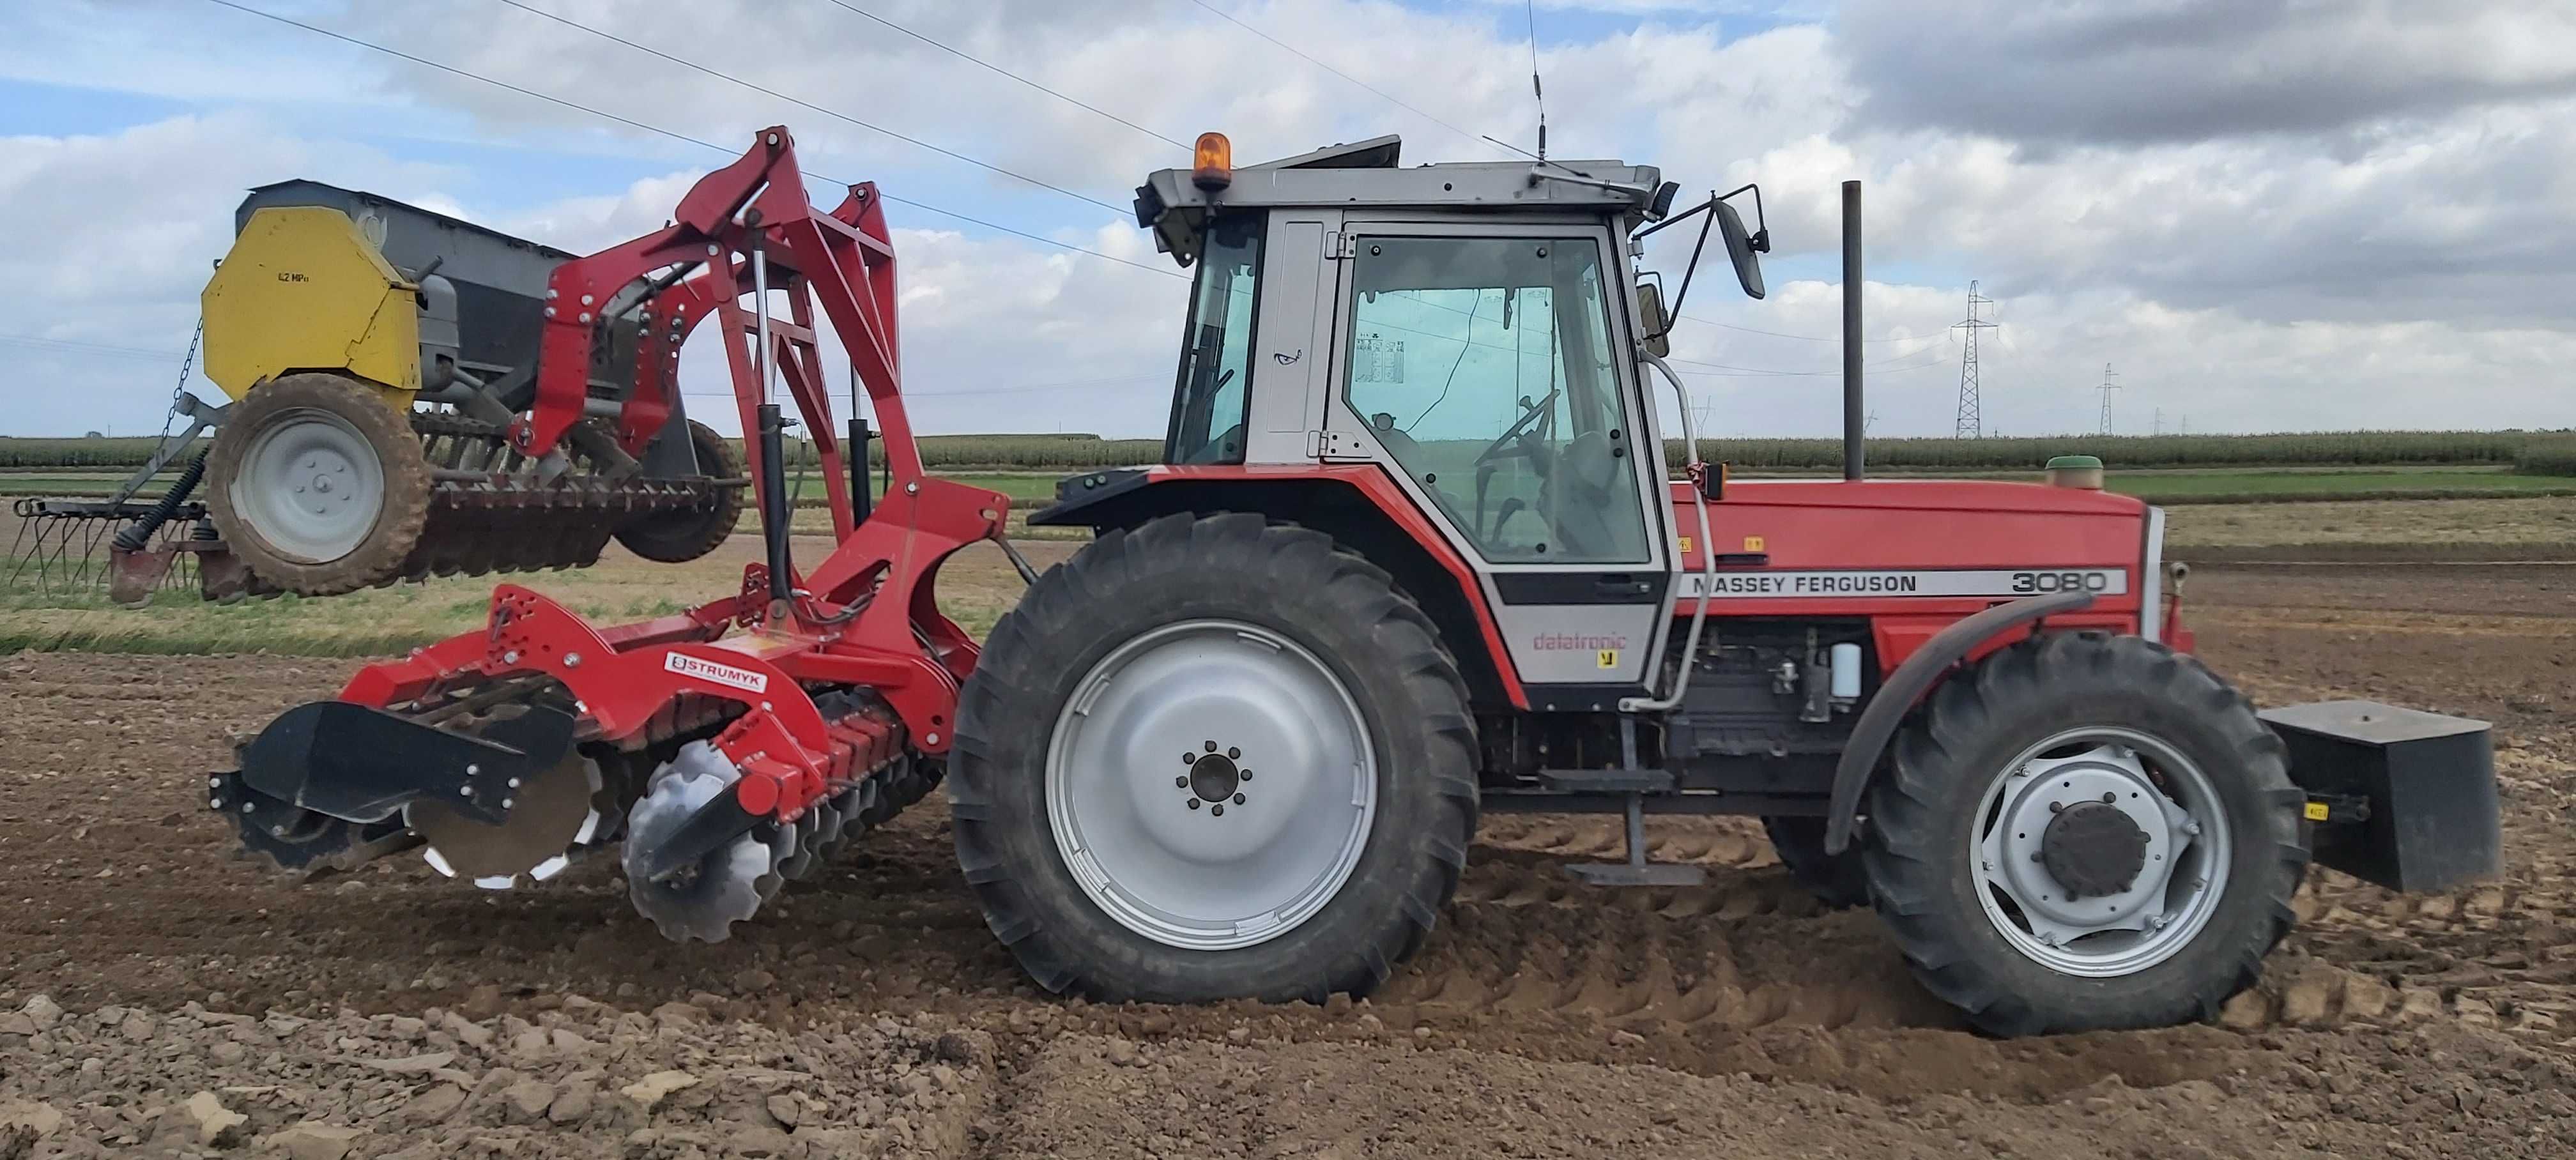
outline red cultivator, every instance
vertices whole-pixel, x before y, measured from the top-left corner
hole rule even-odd
[[[769,128],[740,160],[701,179],[663,230],[561,267],[552,276],[534,408],[508,428],[511,442],[529,456],[555,446],[584,414],[588,353],[610,324],[612,299],[642,331],[636,386],[618,419],[619,436],[639,448],[668,415],[680,340],[710,314],[722,330],[766,532],[767,562],[747,567],[741,591],[674,616],[601,628],[525,587],[497,587],[486,627],[359,671],[334,699],[289,710],[241,750],[241,770],[212,777],[211,805],[238,820],[246,845],[288,868],[346,867],[419,838],[440,870],[494,887],[550,876],[581,852],[620,837],[637,906],[670,936],[722,939],[784,880],[809,871],[833,845],[916,799],[939,781],[961,683],[974,668],[978,646],[938,610],[932,587],[941,563],[965,544],[1002,537],[1009,501],[998,493],[924,475],[898,393],[893,254],[874,186],[860,184],[829,214],[811,208],[786,130]],[[768,396],[773,374],[793,397],[827,480],[834,549],[807,569],[791,561],[779,446],[786,421]],[[817,304],[843,342],[883,433],[889,484],[882,510],[870,515],[863,449],[838,440],[815,333]],[[773,318],[769,302],[783,292],[789,309]]]

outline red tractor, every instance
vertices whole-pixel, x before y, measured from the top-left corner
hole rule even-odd
[[[1768,231],[1746,229],[1728,194],[1680,211],[1656,169],[1604,161],[1398,165],[1392,136],[1241,169],[1211,133],[1189,169],[1158,172],[1136,192],[1137,222],[1196,276],[1163,465],[1074,476],[1030,523],[1092,528],[1094,540],[1040,577],[980,646],[939,613],[932,586],[946,557],[1005,528],[1003,496],[923,475],[898,394],[892,254],[870,186],[827,215],[808,208],[785,131],[769,129],[743,160],[702,180],[667,230],[555,271],[558,297],[650,305],[668,291],[721,310],[768,548],[738,592],[679,616],[602,630],[526,588],[497,588],[488,627],[360,672],[337,699],[289,710],[212,787],[250,845],[289,866],[340,865],[418,840],[441,869],[494,886],[540,878],[616,840],[636,906],[672,937],[717,940],[846,838],[947,778],[959,863],[996,933],[1046,989],[1152,1001],[1319,998],[1378,985],[1432,931],[1487,811],[1624,812],[1629,861],[1569,869],[1598,883],[1689,886],[1698,871],[1644,860],[1645,814],[1758,815],[1791,872],[1831,903],[1875,906],[1925,986],[1995,1033],[2155,1025],[2206,1016],[2255,978],[2311,857],[2405,889],[2441,888],[2496,868],[2497,805],[2484,725],[2355,701],[2259,712],[2193,656],[2158,510],[2082,485],[1860,479],[1857,374],[1848,368],[1846,479],[1731,482],[1684,429],[1687,471],[1668,479],[1655,400],[1670,312],[1632,265],[1646,234],[1687,221],[1718,234],[1751,295]],[[847,345],[884,433],[891,486],[873,513],[850,485],[814,355],[811,298]],[[769,368],[780,367],[833,479],[833,551],[806,567],[790,556]],[[600,320],[551,317],[521,453],[542,455],[579,410],[581,359]],[[1846,287],[1860,284],[1856,186],[1846,187]],[[793,322],[774,319],[755,285],[788,293]]]

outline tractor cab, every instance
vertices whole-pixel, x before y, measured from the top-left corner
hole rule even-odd
[[[1667,218],[1676,188],[1654,168],[1613,161],[1450,163],[1399,168],[1400,140],[1392,135],[1237,169],[1222,136],[1207,135],[1192,168],[1158,171],[1136,190],[1136,216],[1162,250],[1196,271],[1164,453],[1166,466],[1207,474],[1374,464],[1473,575],[1511,641],[1519,680],[1601,689],[1643,687],[1687,531],[1676,526],[1659,455],[1663,440],[1634,351],[1662,336],[1659,291],[1633,294],[1637,232]],[[1751,250],[1731,209],[1723,218],[1736,252]],[[1641,324],[1640,297],[1657,316]]]

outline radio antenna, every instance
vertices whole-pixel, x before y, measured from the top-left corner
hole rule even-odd
[[[1535,40],[1535,23],[1534,0],[1525,0],[1525,14],[1528,24],[1530,54],[1532,61],[1532,76],[1533,92],[1537,105],[1538,118],[1536,158],[1544,162],[1547,152],[1547,129],[1545,117],[1543,88],[1541,84],[1538,53]]]

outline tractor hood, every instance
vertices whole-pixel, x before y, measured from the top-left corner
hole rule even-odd
[[[2004,480],[1882,479],[1862,481],[1786,479],[1780,480],[1731,480],[1723,505],[1758,504],[1769,506],[1871,508],[1921,512],[2028,512],[2137,516],[2147,507],[2140,499],[2112,492]],[[1677,481],[1671,485],[1676,502],[1689,503],[1689,484]]]
[[[2083,489],[2004,481],[1920,480],[1732,481],[1723,500],[1708,505],[1719,565],[1779,568],[2137,568],[2148,551],[2152,508],[2134,497]],[[1696,527],[1689,484],[1672,487],[1676,528]],[[1698,545],[1688,546],[1685,569],[1698,567]]]

